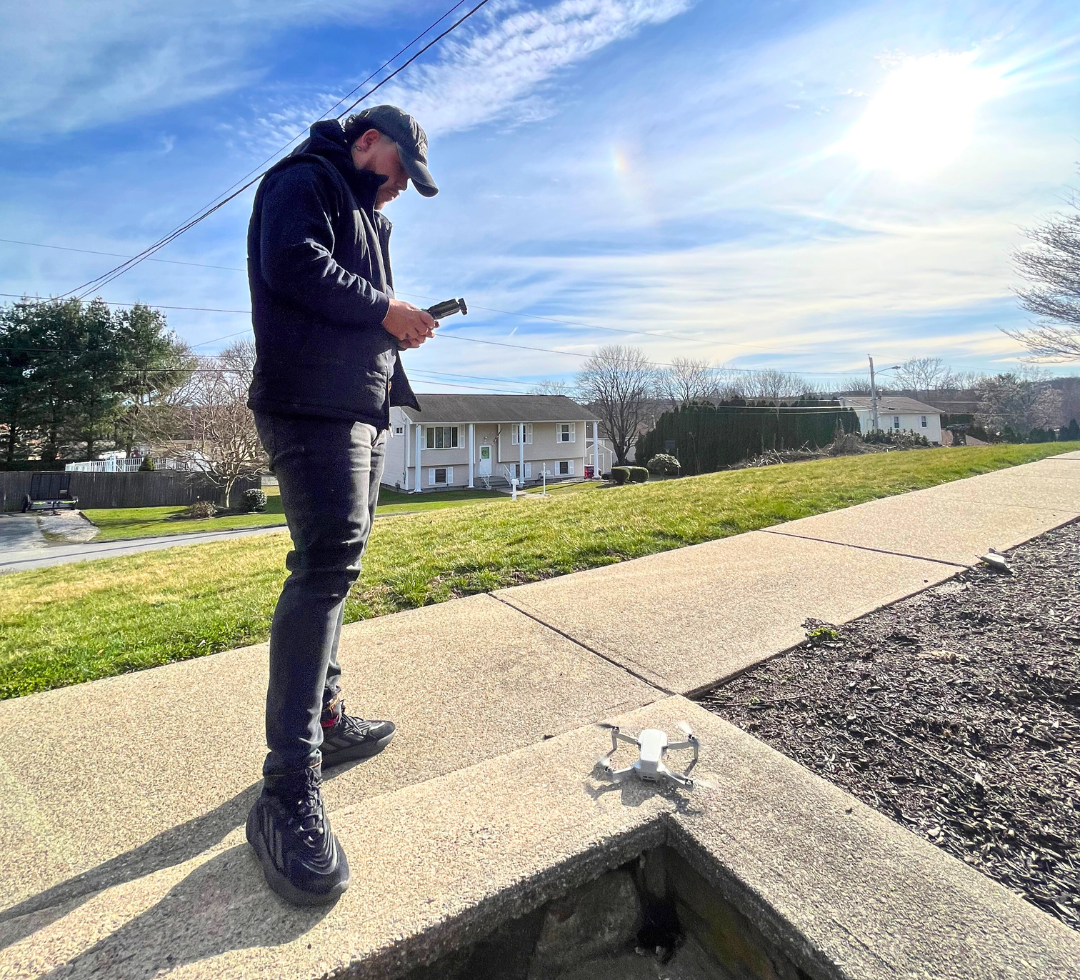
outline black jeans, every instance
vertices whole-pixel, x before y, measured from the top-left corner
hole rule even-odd
[[[377,503],[387,433],[367,424],[312,418],[290,418],[256,414],[258,432],[279,482],[282,503],[294,548],[285,561],[290,572],[273,615],[269,657],[270,663],[266,713],[266,737],[269,750],[264,766],[264,775],[294,771],[318,761],[322,736],[321,718],[324,708],[340,696],[341,686],[337,653],[346,597],[360,570]]]

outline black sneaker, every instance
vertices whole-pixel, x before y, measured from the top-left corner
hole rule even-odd
[[[267,777],[261,794],[249,813],[246,828],[247,838],[261,862],[266,880],[271,889],[288,902],[298,905],[318,905],[331,903],[347,889],[350,878],[350,870],[344,851],[330,827],[321,796],[321,769],[316,765],[297,772]]]
[[[325,768],[375,755],[388,745],[397,730],[391,721],[368,720],[346,715],[343,701],[335,720],[333,716],[323,722],[322,763]]]

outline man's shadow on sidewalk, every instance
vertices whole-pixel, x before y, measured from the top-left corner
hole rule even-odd
[[[218,844],[231,832],[245,823],[248,812],[261,791],[262,783],[260,779],[211,811],[164,831],[142,845],[62,882],[0,912],[0,951],[71,912],[76,906],[71,903],[103,890],[188,861]],[[324,776],[325,783],[355,768],[356,763],[333,770]],[[258,880],[258,888],[267,889],[260,873]],[[243,846],[225,853],[248,848],[246,841]],[[206,868],[224,855],[212,859]]]
[[[43,980],[73,980],[80,977],[113,976],[131,978],[153,977],[179,967],[241,949],[282,946],[306,934],[334,907],[302,908],[287,905],[267,890],[260,867],[246,842],[214,856],[172,887],[156,904],[137,915],[87,949],[43,975]]]

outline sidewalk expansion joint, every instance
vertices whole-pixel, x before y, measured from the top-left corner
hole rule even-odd
[[[840,547],[849,548],[897,557],[902,557],[914,560],[936,563],[959,569],[967,569],[972,567],[966,564],[942,559],[910,554],[844,542],[840,542],[803,535],[798,535],[770,528],[762,528],[763,532],[804,540],[808,540]]]
[[[636,679],[657,690],[669,696],[677,696],[679,692],[670,690],[583,642],[579,639],[520,607],[501,598],[493,593],[486,593],[492,598],[560,636],[582,649],[618,668]]]

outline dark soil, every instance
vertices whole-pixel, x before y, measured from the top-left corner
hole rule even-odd
[[[703,697],[702,704],[1074,928],[1080,930],[1080,523],[1072,523],[1010,552],[1011,576],[981,567],[966,571],[947,583],[834,631],[813,620],[805,625],[815,639],[738,677]]]

